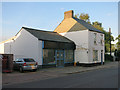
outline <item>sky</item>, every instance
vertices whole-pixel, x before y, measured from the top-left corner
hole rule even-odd
[[[64,12],[69,10],[73,10],[74,11],[74,15],[77,14],[85,13],[89,14],[91,23],[92,22],[97,21],[101,23],[105,30],[108,31],[109,28],[111,28],[112,34],[115,37],[119,36],[118,35],[118,3],[116,2],[2,2],[2,41],[14,36],[15,35],[18,33],[21,28],[22,27],[24,26],[42,30],[50,31],[54,31],[55,28],[60,24],[64,17]]]
[[[118,36],[120,33],[120,1],[118,4]]]

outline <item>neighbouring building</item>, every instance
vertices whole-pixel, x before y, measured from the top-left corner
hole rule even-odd
[[[95,28],[94,27],[83,20],[76,18],[73,16],[74,14],[72,10],[68,11],[67,10],[64,14],[64,18],[63,20],[57,27],[54,31],[55,32],[56,32],[62,35],[71,40],[76,44],[75,55],[75,62],[76,62],[83,64],[103,63],[102,64],[104,63],[104,51],[105,53],[104,46],[104,33],[99,30]]]
[[[20,31],[12,38],[8,40],[4,41],[0,43],[0,53],[3,54],[14,54],[14,61],[17,58],[32,58],[37,61],[39,66],[60,66],[69,65],[74,63],[74,51],[76,46],[75,46],[74,42],[66,38],[67,37],[62,36],[55,32],[44,31],[40,30],[32,29],[33,28],[22,27]]]

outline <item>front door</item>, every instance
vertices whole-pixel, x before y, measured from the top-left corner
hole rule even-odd
[[[64,51],[62,50],[56,50],[56,66],[59,67],[64,67]]]

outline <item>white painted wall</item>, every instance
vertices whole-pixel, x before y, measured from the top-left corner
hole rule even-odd
[[[1,43],[0,46],[0,54],[3,54],[4,52],[4,43]]]
[[[43,55],[43,51],[42,46],[43,41],[39,40],[38,45],[38,56],[39,64],[42,65],[42,61],[43,57],[42,59]]]
[[[62,35],[68,38],[73,41],[74,41],[75,45],[76,43],[75,57],[75,62],[84,63],[88,63],[88,52],[87,54],[88,48],[88,30],[85,30],[81,31],[76,31],[72,32],[60,33]]]
[[[105,53],[104,46],[104,34],[101,33],[89,31],[88,30],[85,30],[81,31],[76,31],[72,32],[60,33],[62,35],[66,37],[75,42],[76,46],[75,55],[75,62],[84,63],[94,63],[101,62],[101,50],[103,50],[103,63],[104,61],[104,51]],[[93,50],[98,50],[98,61],[93,61]],[[97,45],[94,44],[94,33],[97,33],[97,38],[96,42],[97,40]],[[100,42],[101,38],[101,34],[103,35],[103,44],[102,46]]]
[[[92,63],[101,62],[101,50],[103,50],[103,63],[104,61],[104,51],[105,53],[104,46],[104,34],[90,31],[89,32],[88,36],[89,34],[88,42],[89,40],[89,63]],[[98,50],[98,61],[93,61],[93,50]],[[96,38],[97,44],[94,44],[94,33],[96,33]],[[101,39],[103,39],[103,44],[101,44]],[[100,36],[103,35],[103,38]]]
[[[7,43],[3,43],[5,44],[4,47],[4,53],[10,54],[14,54],[14,60],[17,58],[31,58],[35,59],[38,63],[40,65],[42,65],[42,55],[41,57],[42,47],[41,49],[42,45],[42,41],[40,41],[34,36],[27,31],[23,29],[17,34],[17,38],[16,36],[15,40],[12,40]]]
[[[4,44],[4,52],[7,54],[11,54],[12,52],[11,53],[12,49],[11,51],[12,47],[12,41],[9,42],[5,43]]]

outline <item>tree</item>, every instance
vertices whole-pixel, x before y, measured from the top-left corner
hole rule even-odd
[[[118,37],[114,40],[118,40],[118,42],[116,44],[119,51],[120,49],[120,35],[118,35]]]
[[[110,52],[110,44],[106,43],[108,44],[105,44],[105,50],[106,52]],[[111,44],[111,51],[114,52],[115,51],[115,47],[114,44]]]
[[[89,15],[87,14],[81,13],[81,16],[80,14],[79,19],[81,19],[87,22],[89,21]]]
[[[98,29],[102,31],[103,31],[102,23],[100,23],[97,21],[96,21],[92,23],[93,26]]]
[[[79,14],[77,14],[76,13],[75,18],[78,18]]]
[[[90,18],[88,14],[81,13],[80,16],[78,15],[80,14],[76,14],[75,17],[78,18],[79,17],[79,19],[85,20],[84,21],[89,23],[90,25],[90,19],[88,18]]]
[[[120,33],[116,39],[117,40],[119,41],[116,43],[118,51],[117,49],[117,60],[120,61]]]

